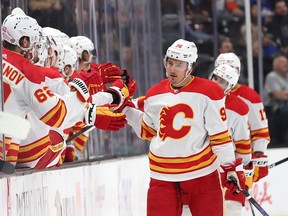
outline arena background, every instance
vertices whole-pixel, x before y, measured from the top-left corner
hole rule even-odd
[[[184,38],[195,42],[198,48],[199,55],[195,75],[202,76],[209,74],[218,53],[219,42],[224,38],[230,38],[234,46],[235,53],[240,56],[243,68],[240,81],[254,88],[262,96],[265,76],[271,69],[271,61],[264,56],[262,48],[258,46],[258,57],[253,56],[251,33],[247,30],[244,43],[240,36],[240,27],[245,23],[248,30],[251,24],[250,17],[250,1],[245,0],[239,5],[243,13],[243,17],[217,11],[216,1],[207,1],[206,9],[210,12],[210,16],[202,16],[203,7],[200,7],[200,1],[160,0],[54,0],[39,1],[35,0],[1,0],[1,21],[16,7],[20,7],[29,15],[36,19],[42,27],[53,27],[65,32],[68,36],[83,35],[89,37],[94,43],[97,53],[94,60],[99,63],[111,62],[129,70],[139,85],[136,96],[141,96],[154,84],[163,79],[165,75],[162,60],[167,47],[178,38]],[[31,216],[40,214],[49,215],[145,215],[145,199],[147,186],[149,178],[146,154],[150,143],[138,139],[131,128],[128,126],[119,132],[108,132],[95,129],[90,131],[90,136],[84,153],[77,152],[78,160],[58,168],[36,172],[29,169],[16,169],[15,174],[9,176],[0,174],[0,190],[4,197],[1,202],[0,215],[27,215]],[[278,204],[274,202],[266,205],[272,216],[288,215],[287,206]],[[270,145],[269,151],[273,156],[274,162],[287,156],[287,148],[271,149],[285,146]],[[283,176],[273,192],[273,198],[282,194],[280,184],[284,184],[288,176]],[[193,15],[192,19],[189,9],[190,2],[194,2]],[[269,185],[276,184],[271,181],[277,176],[267,178]],[[279,165],[276,169],[285,171],[285,166]],[[261,184],[260,195],[266,181],[265,179]],[[284,193],[282,201],[288,202]],[[61,200],[59,208],[57,199]],[[94,205],[90,199],[95,200]],[[255,3],[261,4],[259,0]]]

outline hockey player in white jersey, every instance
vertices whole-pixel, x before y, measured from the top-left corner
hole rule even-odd
[[[140,138],[151,140],[149,154],[151,177],[148,193],[147,216],[181,216],[183,204],[188,205],[193,216],[223,216],[224,212],[223,194],[218,171],[219,161],[224,171],[223,184],[233,192],[239,192],[237,187],[228,180],[232,174],[236,177],[238,186],[242,188],[245,181],[241,159],[235,159],[234,148],[228,133],[223,90],[215,83],[209,80],[196,77],[191,74],[198,56],[196,44],[179,38],[168,48],[164,60],[167,78],[150,88],[145,96],[144,111],[126,106],[123,111],[129,123]]]
[[[248,115],[249,109],[246,103],[236,96],[229,94],[233,88],[237,84],[239,77],[237,70],[226,64],[221,64],[213,70],[212,74],[210,79],[215,82],[223,89],[226,96],[225,103],[226,112],[227,116],[227,122],[228,130],[234,143],[235,155],[236,158],[241,158],[244,165],[248,167],[248,165],[251,161],[251,151],[252,153],[250,142],[250,132],[248,124]],[[242,193],[236,194],[231,193],[228,189],[225,194],[226,210],[226,214],[230,216],[241,216],[242,208],[245,204],[245,197]]]
[[[18,166],[23,166],[38,169],[42,169],[48,167],[58,166],[62,164],[63,161],[59,154],[65,155],[63,151],[65,148],[65,141],[67,138],[65,131],[70,132],[68,128],[53,129],[39,121],[33,112],[29,112],[28,118],[32,123],[32,130],[27,139],[21,142],[18,160]],[[46,74],[45,82],[51,90],[59,95],[64,95],[70,91],[63,78],[72,73],[76,69],[77,55],[75,51],[70,47],[64,44],[61,49],[63,49],[63,55],[55,55],[59,58],[54,62],[56,63],[54,73]],[[98,78],[93,82],[94,90],[96,86],[100,86],[96,92],[102,91],[101,85],[103,85],[103,83],[100,75],[94,74],[95,78]],[[109,130],[116,130],[112,128],[98,126],[98,128]],[[39,45],[40,48],[45,47],[45,40],[40,40],[44,43]],[[76,121],[75,119],[76,125],[80,121],[82,122],[81,117]],[[41,55],[40,62],[47,62],[45,59],[41,61],[42,55]],[[49,41],[56,40],[53,36]],[[49,67],[52,65],[40,65],[41,66]],[[47,53],[42,50],[42,54]],[[42,147],[43,151],[38,151]],[[111,93],[108,93],[112,99]],[[80,75],[85,76],[82,72]],[[59,47],[59,43],[55,48]],[[49,45],[46,49],[50,49]],[[56,53],[60,53],[58,49]],[[101,119],[101,115],[97,118]],[[46,153],[43,149],[47,149]],[[58,73],[61,72],[62,76]],[[103,105],[103,103],[97,105]],[[30,148],[27,148],[28,144]]]
[[[40,121],[35,114],[33,110],[31,110],[26,117],[31,124],[31,129],[27,138],[20,141],[20,144],[17,162],[17,167],[27,167],[37,169],[41,169],[53,167],[54,165],[60,166],[63,161],[61,155],[66,148],[66,139],[64,131],[62,128],[58,129],[54,128],[54,129]],[[71,74],[75,70],[77,59],[76,53],[73,49],[66,45],[63,46],[63,55],[54,56],[55,61],[48,61],[51,59],[47,52],[51,52],[50,55],[54,52],[47,37],[43,35],[36,47],[37,52],[34,55],[37,60],[35,64],[41,67],[51,68],[52,64],[55,63],[58,70],[55,70],[53,74],[51,73],[45,77],[45,84],[55,93],[59,95],[65,95],[69,94],[70,90],[69,86],[65,82],[59,72],[62,74]]]
[[[262,100],[260,96],[256,91],[249,87],[245,85],[241,84],[237,84],[232,90],[230,94],[233,94],[241,98],[249,107],[248,120],[251,135],[252,159],[255,167],[254,171],[253,180],[255,182],[268,175],[268,166],[267,147],[270,141],[270,138],[268,126],[268,121],[265,112],[264,106]],[[239,58],[233,53],[221,53],[217,58],[215,62],[215,67],[216,67],[222,64],[227,64],[236,69],[240,77],[241,65]]]
[[[27,59],[21,55],[34,48],[38,41],[41,34],[41,29],[36,20],[28,16],[21,14],[13,14],[7,16],[2,24],[3,52],[3,74],[4,82],[5,102],[5,106],[7,111],[23,117],[32,109],[38,118],[46,124],[52,127],[61,127],[65,125],[73,124],[73,118],[76,116],[88,114],[93,118],[94,122],[90,121],[91,124],[96,124],[97,121],[93,115],[97,115],[96,108],[94,113],[87,109],[88,100],[90,96],[87,86],[90,84],[94,77],[88,77],[84,80],[76,79],[71,82],[70,94],[66,96],[61,96],[54,94],[44,82],[46,74],[52,70],[35,66]],[[16,162],[18,153],[19,141],[12,139],[7,154],[10,155],[11,162]],[[125,115],[119,113],[115,116],[116,125],[120,127],[125,125]],[[113,123],[113,116],[110,117],[110,123]],[[105,125],[108,125],[106,120]]]

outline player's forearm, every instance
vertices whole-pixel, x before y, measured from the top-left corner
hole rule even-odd
[[[87,103],[84,103],[79,100],[78,99],[78,95],[77,97],[76,92],[70,92],[70,93],[63,96],[59,96],[64,102],[66,106],[67,112],[67,113],[63,122],[61,128],[68,128],[74,126],[77,122],[82,121],[83,121],[87,107]]]
[[[127,120],[129,125],[133,128],[136,134],[139,138],[143,138],[141,136],[141,124],[143,116],[143,112],[137,109],[130,107],[125,107],[123,110],[123,114],[124,112],[126,116],[126,120]]]
[[[111,104],[113,102],[113,98],[111,93],[105,92],[99,92],[97,93],[93,95],[92,94],[92,99],[91,103],[96,105],[97,106],[101,106],[105,104]]]
[[[235,155],[233,146],[232,142],[230,142],[225,144],[217,146],[212,146],[212,149],[215,154],[216,154],[219,161],[221,165],[226,165],[231,164],[235,162]]]
[[[269,140],[268,140],[264,138],[260,139],[259,139],[252,142],[252,146],[253,152],[263,152],[261,153],[266,154],[268,143],[269,145]]]

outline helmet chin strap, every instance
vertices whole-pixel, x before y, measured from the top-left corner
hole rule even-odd
[[[192,69],[187,69],[187,71],[184,77],[179,83],[173,85],[171,86],[178,87],[179,87],[179,85],[183,83],[186,79],[186,78],[190,76],[191,70]]]

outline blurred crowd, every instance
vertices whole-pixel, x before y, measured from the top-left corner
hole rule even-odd
[[[185,38],[196,43],[199,50],[199,56],[195,73],[198,76],[207,78],[212,71],[214,65],[215,56],[222,53],[233,52],[237,54],[241,61],[241,75],[238,83],[248,84],[247,45],[252,48],[254,90],[260,94],[265,106],[266,114],[269,119],[269,126],[272,140],[270,146],[288,146],[288,141],[285,134],[287,133],[287,124],[279,120],[287,118],[287,109],[288,73],[287,59],[288,55],[288,9],[286,0],[262,0],[260,9],[256,0],[250,0],[251,32],[251,45],[246,37],[245,8],[244,0],[218,0],[214,1],[208,0],[185,0],[182,6],[179,1],[169,0],[162,0],[162,21],[174,34],[165,35],[165,40],[170,41],[169,38],[174,38],[177,31],[181,31],[181,27],[177,23],[181,14],[181,6],[184,8],[183,14],[185,18],[184,27]],[[262,52],[261,69],[259,65],[259,43]],[[276,80],[271,80],[271,73],[278,75]],[[277,94],[286,95],[278,97]],[[271,84],[276,88],[270,88]],[[261,24],[261,29],[257,26]]]

